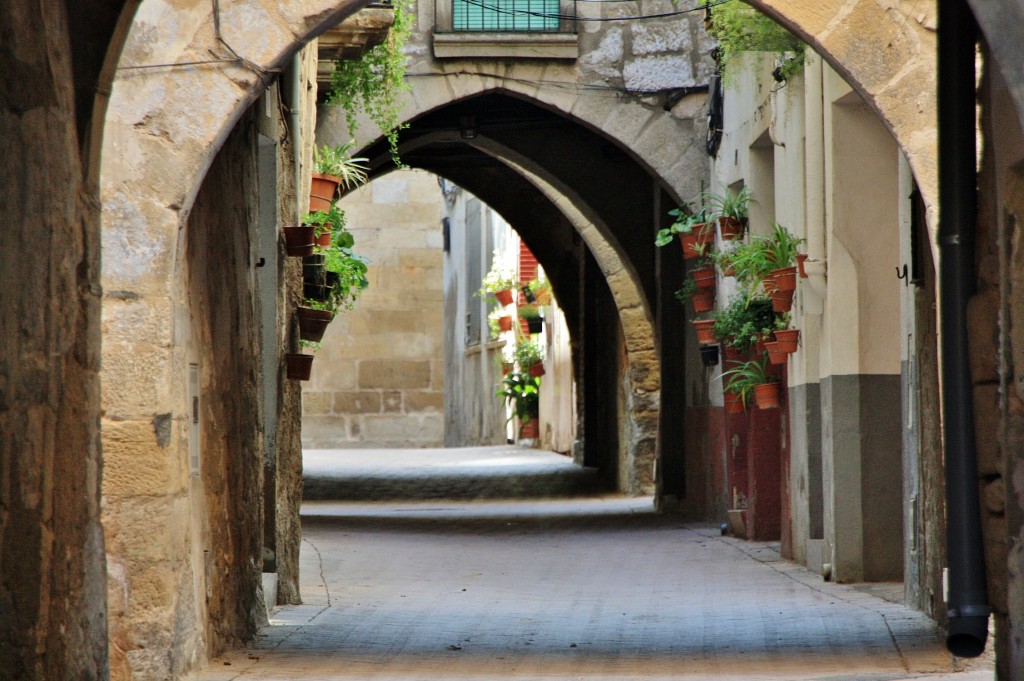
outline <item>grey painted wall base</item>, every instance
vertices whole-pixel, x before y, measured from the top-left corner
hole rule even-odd
[[[901,580],[903,575],[902,440],[901,375],[851,375],[826,377],[821,384],[823,504],[824,516],[825,560],[831,559],[834,580],[842,582],[861,581]]]

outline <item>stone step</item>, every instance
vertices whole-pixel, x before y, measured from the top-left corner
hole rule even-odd
[[[567,457],[551,452],[513,446],[404,450],[305,450],[304,455],[304,500],[369,501],[373,500],[500,499],[528,499],[588,496],[602,492],[595,470],[577,466]]]

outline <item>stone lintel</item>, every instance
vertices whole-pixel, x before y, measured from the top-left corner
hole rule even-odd
[[[543,59],[561,59],[576,60],[579,55],[577,34],[567,33],[546,33],[461,32],[459,33],[435,33],[433,37],[433,49],[435,58],[517,58]]]

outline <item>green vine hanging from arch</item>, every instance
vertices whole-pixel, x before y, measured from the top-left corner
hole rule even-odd
[[[783,81],[799,72],[804,62],[805,43],[773,20],[741,0],[732,0],[712,6],[710,14],[710,21],[706,23],[708,33],[719,41],[718,58],[726,83],[730,81],[729,62],[741,52],[771,52],[776,55],[778,67],[773,75],[778,81]]]
[[[409,38],[415,17],[411,10],[412,0],[393,0],[394,20],[387,39],[382,43],[368,50],[358,59],[337,61],[332,78],[332,86],[327,98],[328,106],[340,106],[344,111],[349,134],[354,136],[358,126],[357,118],[363,111],[380,128],[387,140],[392,158],[397,167],[405,167],[399,159],[397,149],[399,131],[408,125],[401,122],[402,96],[411,89],[405,81],[406,59],[403,49]]]

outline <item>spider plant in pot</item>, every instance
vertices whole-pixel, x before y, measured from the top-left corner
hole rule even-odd
[[[750,192],[747,187],[743,187],[737,193],[727,189],[721,194],[707,193],[702,195],[717,217],[722,240],[726,241],[741,238],[747,225],[749,213],[749,205],[752,201]]]
[[[763,357],[745,362],[723,373],[722,378],[730,391],[743,393],[748,395],[752,393],[757,407],[763,409],[779,407],[780,401],[780,389],[781,385],[777,376],[771,373],[768,360]]]
[[[367,158],[352,158],[349,153],[355,144],[353,140],[345,144],[332,147],[328,145],[314,148],[313,173],[310,194],[310,211],[328,210],[340,188],[344,191],[354,188],[366,182],[368,178]]]
[[[804,239],[795,237],[783,226],[774,223],[772,235],[764,242],[765,256],[772,265],[769,282],[772,290],[777,291],[793,291],[796,287],[796,261],[800,246],[804,243]]]

